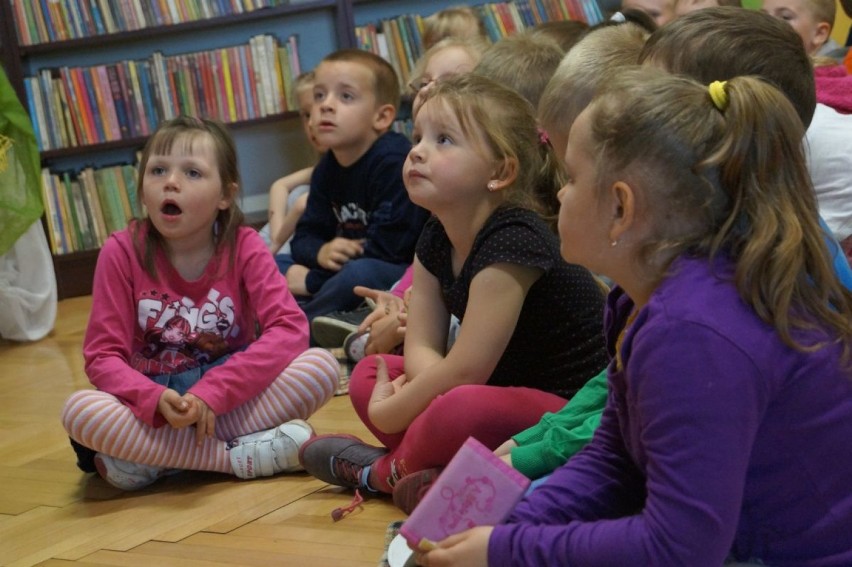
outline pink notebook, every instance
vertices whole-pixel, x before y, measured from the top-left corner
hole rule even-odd
[[[479,525],[493,525],[502,521],[522,497],[530,483],[529,479],[494,455],[492,451],[470,436],[450,462],[399,530],[411,547],[428,550],[437,542],[451,535]]]

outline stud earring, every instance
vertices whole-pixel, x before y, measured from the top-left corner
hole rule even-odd
[[[494,181],[490,181],[487,185],[488,190],[492,192],[496,189],[496,184]]]
[[[618,243],[618,241],[616,240],[612,240],[610,244],[612,248],[613,247],[616,247]]]

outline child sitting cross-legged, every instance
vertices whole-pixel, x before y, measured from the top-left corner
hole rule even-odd
[[[235,147],[225,127],[216,121],[180,117],[163,124],[147,141],[139,166],[139,198],[148,214],[110,237],[99,253],[93,288],[92,313],[84,341],[85,370],[94,388],[75,392],[66,403],[61,417],[84,471],[97,472],[112,485],[127,490],[141,489],[169,472],[187,469],[222,472],[246,479],[300,470],[297,450],[314,432],[304,420],[331,398],[338,384],[338,364],[328,351],[308,348],[308,324],[257,231],[242,225],[243,216],[237,204],[239,180]]]
[[[389,493],[398,480],[417,471],[444,466],[470,435],[494,449],[511,436],[537,423],[544,413],[558,411],[575,392],[602,369],[606,361],[601,335],[603,296],[590,271],[560,259],[557,238],[542,216],[553,215],[551,196],[558,186],[560,170],[549,142],[537,126],[531,105],[521,95],[486,78],[470,73],[440,81],[427,92],[415,115],[414,144],[405,165],[405,183],[412,200],[434,213],[418,242],[404,344],[404,356],[368,356],[356,366],[350,381],[350,397],[359,416],[385,447],[372,447],[349,435],[325,435],[304,446],[299,458],[308,472],[331,484]],[[446,350],[451,314],[462,322],[454,346]]]

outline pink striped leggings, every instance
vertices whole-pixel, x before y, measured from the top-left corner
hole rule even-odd
[[[194,427],[175,429],[167,425],[155,429],[138,419],[118,398],[106,392],[95,390],[82,390],[71,395],[64,405],[61,419],[66,430],[72,439],[90,449],[128,461],[166,468],[213,471],[233,474],[226,448],[228,441],[243,435],[271,428],[293,419],[307,419],[333,396],[339,380],[339,364],[328,350],[314,348],[306,351],[294,360],[263,393],[228,413],[216,417],[215,438],[206,438],[200,446],[196,443]]]
[[[421,470],[444,467],[468,437],[472,436],[493,450],[514,435],[538,423],[545,412],[558,412],[567,402],[564,398],[537,389],[522,387],[502,387],[483,385],[468,385],[458,386],[439,396],[402,432],[394,434],[383,433],[370,422],[367,409],[376,378],[375,356],[369,356],[359,362],[352,373],[350,381],[350,397],[356,412],[369,429],[389,449],[389,453],[374,462],[372,478],[378,479],[378,485],[372,488],[385,492],[392,492],[392,485],[401,477]],[[386,361],[391,381],[403,373],[403,356],[381,355]]]

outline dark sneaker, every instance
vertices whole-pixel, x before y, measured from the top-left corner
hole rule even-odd
[[[375,492],[372,488],[365,484],[361,479],[364,468],[374,462],[380,457],[386,454],[386,449],[365,444],[359,438],[349,435],[323,435],[317,436],[305,443],[299,451],[299,461],[302,467],[311,475],[329,484],[351,488],[362,488]]]
[[[352,311],[337,311],[316,317],[311,322],[311,336],[313,341],[317,346],[325,348],[338,348],[342,347],[347,336],[358,329],[359,325],[373,311],[365,303]]]
[[[409,516],[426,494],[440,474],[440,470],[436,468],[418,471],[405,476],[399,479],[394,486],[393,491],[393,503]]]

